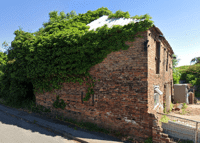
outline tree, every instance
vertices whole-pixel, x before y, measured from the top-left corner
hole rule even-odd
[[[5,46],[3,47],[8,47],[8,44],[5,40],[2,44],[2,47]],[[8,54],[8,48],[3,48],[4,49],[6,50],[4,53]]]
[[[176,56],[178,56],[173,54],[172,57],[173,57],[172,61],[173,71],[174,74],[175,70],[176,65],[177,66],[180,59],[176,59]]]
[[[2,44],[2,48],[3,46],[6,47],[2,49],[5,49],[7,51],[3,52],[8,55],[10,52],[10,51],[14,49],[14,48],[10,46],[8,48],[8,44],[5,40]]]
[[[194,64],[200,63],[200,57],[196,57],[192,59],[190,63],[191,64],[192,63],[196,63]]]
[[[2,44],[2,48],[3,46],[7,47],[8,45],[8,44],[5,40]],[[3,49],[5,49],[4,47]],[[3,52],[2,50],[1,52]],[[6,48],[6,50],[7,50],[7,49]]]
[[[8,48],[8,44],[5,40],[2,44],[2,48],[3,46],[6,48],[3,48],[5,51],[4,53],[8,55],[10,52],[10,51],[14,49],[14,47],[10,46]],[[21,29],[19,25],[19,29],[22,30],[22,27]]]
[[[69,13],[67,13],[67,16],[63,11],[59,13],[61,14],[59,16],[57,12],[59,11],[54,11],[49,13],[50,20],[48,21],[50,22],[44,23],[43,24],[44,28],[51,24],[55,22],[58,22],[64,19],[68,19],[66,20],[71,19],[76,16],[77,16],[76,12],[74,10]],[[43,29],[42,27],[41,29]]]
[[[74,10],[69,13],[67,13],[67,17],[65,18],[70,19],[74,17],[77,16],[76,12]]]
[[[179,82],[181,74],[178,69],[175,69],[175,68],[177,65],[180,59],[177,60],[176,57],[177,56],[173,54],[172,57],[173,57],[172,61],[173,73],[173,83],[175,84],[179,84]]]

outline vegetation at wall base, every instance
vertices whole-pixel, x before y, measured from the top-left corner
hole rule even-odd
[[[63,102],[65,101],[63,99],[62,98],[60,103],[59,101],[59,96],[57,94],[57,100],[53,103],[53,107],[58,108],[60,108],[64,110],[64,108],[65,108],[67,104]]]

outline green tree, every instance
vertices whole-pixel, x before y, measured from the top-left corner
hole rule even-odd
[[[200,57],[196,57],[192,59],[190,63],[190,64],[193,63],[197,64],[200,63]]]
[[[59,16],[57,12],[59,11],[54,11],[49,13],[50,20],[48,21],[50,22],[44,23],[43,22],[44,27],[46,27],[51,24],[55,22],[58,22],[64,19],[68,19],[66,20],[71,19],[76,16],[77,16],[76,12],[74,10],[69,13],[67,13],[67,15],[63,12],[65,11],[60,12],[60,14]],[[42,29],[44,28],[39,28]]]
[[[5,40],[2,44],[2,48],[3,46],[6,47],[2,49],[5,49],[6,51],[4,53],[8,54],[8,51],[10,47],[8,47],[8,44]]]
[[[2,50],[0,53],[0,81],[1,79],[1,78],[4,74],[2,71],[4,67],[6,64],[8,57],[7,59],[7,55],[5,51],[4,54]],[[8,44],[5,40],[2,44],[2,48],[3,46],[7,47],[8,45]],[[4,49],[6,49],[5,47]]]
[[[1,46],[6,48],[2,48],[6,51],[3,53],[6,53],[7,55],[11,52],[10,51],[14,49],[12,46],[9,46],[8,48],[8,44],[5,40],[2,44],[3,45]],[[22,30],[22,27],[21,29],[19,25],[19,29]]]
[[[69,13],[68,12],[66,18],[69,19],[73,18],[73,17],[77,16],[76,12],[74,10],[72,11]]]
[[[3,47],[7,47],[8,45],[9,44],[5,41],[2,43],[2,48],[5,49],[7,48],[3,48]],[[3,52],[2,50],[1,52]]]
[[[175,72],[175,67],[177,66],[180,59],[176,59],[177,55],[172,54],[174,55],[171,56],[173,57],[172,62],[173,72]]]
[[[8,56],[11,50],[15,49],[14,48],[10,46],[8,48],[8,44],[5,40],[2,44],[2,48],[4,46],[3,50],[4,49],[5,50],[4,53]]]
[[[39,33],[44,30],[44,28],[48,26],[49,25],[50,25],[55,22],[58,22],[64,19],[68,20],[73,18],[73,17],[77,16],[76,12],[73,10],[69,13],[67,13],[67,15],[63,12],[65,11],[60,12],[60,15],[58,15],[58,11],[54,11],[49,13],[49,18],[50,16],[49,22],[43,22],[43,25],[44,27],[39,28],[39,30],[33,33],[35,36]]]
[[[176,57],[177,56],[173,54],[172,57],[173,57],[172,61],[173,73],[173,83],[175,84],[179,84],[179,82],[181,74],[178,69],[175,69],[176,65],[177,66],[180,59],[177,60]]]

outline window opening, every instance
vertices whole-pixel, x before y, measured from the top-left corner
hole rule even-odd
[[[166,71],[168,71],[168,59],[169,53],[167,51],[167,62],[166,67]]]
[[[156,63],[156,74],[159,74],[160,66],[160,42],[156,42],[156,59],[155,57]]]

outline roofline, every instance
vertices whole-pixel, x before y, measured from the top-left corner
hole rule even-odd
[[[161,32],[159,28],[154,25],[153,26],[153,27],[159,35],[163,35],[163,39],[165,44],[169,47],[170,47],[171,52],[172,52],[173,55],[174,53],[174,52],[172,48],[168,42],[165,38],[162,32]],[[130,18],[133,19],[137,19],[135,18]],[[143,20],[144,19],[139,19],[139,20]],[[106,15],[104,16],[108,16],[110,15]],[[147,18],[143,18],[145,19]],[[136,21],[136,23],[137,23],[137,22]]]
[[[154,25],[152,26],[154,27],[150,27],[153,28],[154,28],[156,32],[157,33],[159,34],[155,36],[163,35],[161,36],[163,37],[158,39],[161,39],[164,44],[168,47],[170,48],[170,53],[172,53],[171,57],[174,53],[174,52],[172,48],[168,42],[165,38],[163,34],[160,30],[159,28]],[[104,15],[100,17],[106,16],[110,17],[108,16],[110,15]],[[127,18],[130,19],[134,19],[139,20],[135,18]],[[119,17],[121,18],[116,18],[118,19],[123,18],[125,17]],[[145,18],[143,19],[138,19],[141,20],[147,19]],[[93,31],[96,31],[96,27],[95,30]],[[139,22],[134,22],[137,23]],[[127,19],[126,17],[125,19]],[[111,19],[112,19],[112,18],[111,17]],[[88,24],[87,23],[87,25],[88,25]],[[149,29],[150,29],[150,28],[149,28]]]
[[[163,39],[167,46],[171,48],[170,49],[172,53],[173,55],[174,53],[174,52],[172,48],[168,42],[165,38],[165,37],[163,37]],[[159,35],[163,35],[164,36],[163,33],[161,32],[159,28],[154,25],[153,26],[153,27]]]

